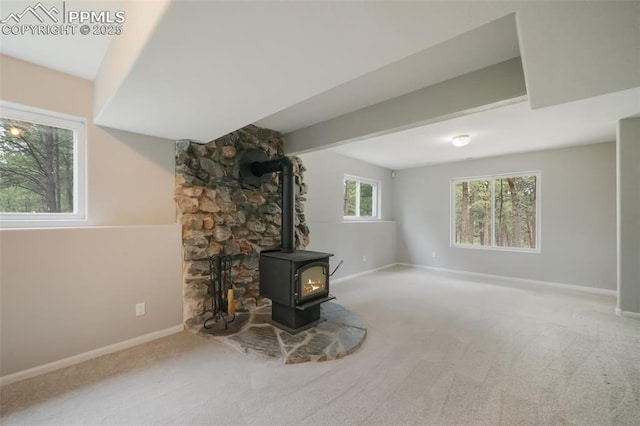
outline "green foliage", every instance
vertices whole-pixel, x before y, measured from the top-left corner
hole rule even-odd
[[[74,191],[73,176],[74,135],[72,130],[1,117],[0,122],[0,212],[42,213],[72,212]]]
[[[480,181],[461,182],[456,185],[456,243],[463,244],[486,246],[491,244],[490,234],[491,208],[491,188],[489,180],[478,180]]]
[[[374,205],[376,186],[373,184],[346,179],[344,181],[344,204],[343,208],[344,216],[351,217],[373,217],[375,213],[375,207]]]
[[[370,184],[360,183],[360,217],[369,217],[373,216],[373,185]]]
[[[536,248],[535,235],[536,209],[536,176],[525,176],[523,177],[501,178],[495,180],[495,201],[496,217],[495,240],[497,246],[505,247]]]
[[[349,180],[344,180],[344,216],[356,216],[356,200],[357,182]]]
[[[495,246],[501,247],[536,248],[536,176],[523,176],[521,177],[504,177],[472,181],[458,182],[455,186],[455,243],[483,246],[492,246],[491,237],[493,233]],[[495,223],[491,223],[492,209],[494,216]],[[492,206],[492,190],[495,201]]]
[[[45,199],[33,192],[17,186],[10,187],[0,187],[0,210],[3,212],[44,212],[46,207],[43,203]]]

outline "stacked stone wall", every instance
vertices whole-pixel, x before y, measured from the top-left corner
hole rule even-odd
[[[279,248],[282,212],[279,179],[279,174],[275,172],[272,179],[256,188],[245,185],[239,179],[240,159],[243,151],[250,149],[261,149],[271,159],[282,156],[282,136],[277,132],[251,125],[205,144],[199,144],[185,139],[176,143],[176,182],[175,197],[179,219],[182,225],[184,318],[187,325],[196,329],[211,315],[208,291],[209,271],[209,257],[216,255],[232,255],[232,283],[237,306],[239,311],[249,311],[268,302],[260,297],[258,284],[259,275],[258,266],[260,250]],[[309,230],[305,222],[303,206],[306,187],[303,181],[304,168],[299,158],[293,156],[296,190],[296,211],[295,226],[296,248],[304,248],[308,243]]]

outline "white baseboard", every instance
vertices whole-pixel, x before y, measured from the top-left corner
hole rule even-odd
[[[66,358],[18,372],[0,377],[0,386],[2,386],[39,375],[63,368],[105,355],[158,339],[184,330],[184,325],[180,324],[172,327],[113,344]]]
[[[616,308],[615,311],[618,316],[623,316],[638,319],[640,319],[640,313],[633,312],[627,311],[623,311],[622,309],[618,308]]]
[[[516,282],[526,284],[540,285],[550,287],[579,291],[594,294],[610,296],[617,296],[617,291],[576,285],[535,280],[511,277],[491,274],[479,273],[467,271],[457,270],[420,265],[403,263],[397,263],[397,265],[409,267],[413,267],[423,269],[439,272],[453,273],[478,278],[503,279],[507,279]]]
[[[397,263],[391,263],[393,264],[388,264],[383,266],[353,274],[343,277],[331,280],[331,284],[339,283],[345,281],[365,275],[367,275],[377,271],[389,268],[398,265]]]

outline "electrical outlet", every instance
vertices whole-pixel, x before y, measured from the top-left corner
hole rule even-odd
[[[143,302],[139,303],[137,303],[135,307],[136,315],[137,316],[141,316],[145,315],[145,303]]]
[[[436,251],[432,251],[432,258],[436,258]]]
[[[365,262],[366,262],[366,256],[363,255],[362,257],[362,261]]]

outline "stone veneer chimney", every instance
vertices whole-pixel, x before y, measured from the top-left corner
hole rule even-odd
[[[282,136],[277,132],[250,125],[206,144],[200,144],[186,140],[178,141],[176,147],[176,183],[175,196],[179,219],[182,224],[184,319],[188,327],[197,330],[210,315],[204,311],[211,309],[207,293],[209,274],[209,257],[218,254],[233,255],[232,280],[236,303],[240,311],[248,311],[266,302],[259,296],[259,277],[258,266],[260,250],[280,247],[281,212],[278,175],[274,174],[273,179],[256,188],[243,187],[239,180],[239,162],[242,150],[259,149],[265,152],[270,159],[282,156]],[[308,243],[309,230],[305,223],[303,204],[306,187],[303,181],[304,168],[299,158],[292,156],[295,178],[296,200],[295,230],[296,248],[304,248]]]

